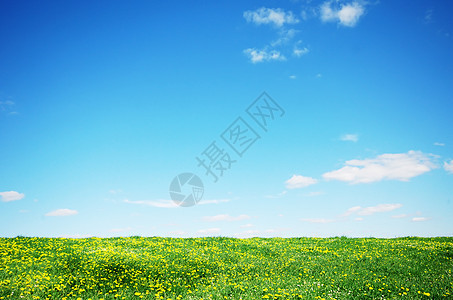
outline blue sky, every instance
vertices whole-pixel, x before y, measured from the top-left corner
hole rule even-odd
[[[103,237],[132,235],[185,237],[200,236],[265,237],[320,236],[453,236],[453,22],[450,15],[453,4],[447,1],[310,1],[191,2],[183,1],[136,1],[132,4],[124,1],[57,1],[35,2],[1,1],[0,7],[0,236]],[[204,184],[204,196],[196,206],[180,207],[170,198],[169,187],[176,175],[186,172],[196,174]],[[221,137],[239,116],[259,137],[240,157]],[[197,161],[213,142],[233,161],[216,182]],[[268,116],[265,130],[246,112],[247,108],[265,91],[280,107],[273,119]]]

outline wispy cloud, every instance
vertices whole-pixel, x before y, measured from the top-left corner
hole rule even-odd
[[[309,49],[305,47],[303,48],[299,48],[296,46],[295,48],[294,46],[293,53],[296,57],[300,57],[304,55],[309,53]]]
[[[8,202],[20,200],[24,198],[25,196],[25,194],[14,191],[7,191],[3,192],[0,192],[0,197],[2,202]]]
[[[126,199],[124,201],[125,203],[141,205],[156,207],[163,208],[175,208],[179,206],[174,202],[175,201],[163,199],[157,200],[143,200],[133,201]]]
[[[290,10],[287,12],[280,8],[270,8],[262,7],[258,9],[253,11],[250,10],[243,13],[243,17],[249,22],[259,25],[266,24],[271,24],[278,27],[282,27],[285,24],[294,24],[299,22],[299,21]]]
[[[198,202],[198,205],[215,204],[225,203],[230,201],[230,199],[211,199],[209,200],[200,200],[202,201]]]
[[[14,109],[15,104],[13,101],[9,100],[4,100],[6,101],[0,101],[0,113],[9,114],[17,114],[16,110],[15,112]]]
[[[295,75],[290,75],[289,78],[291,79],[295,79],[298,77]]]
[[[406,214],[400,214],[398,215],[393,215],[392,218],[399,219],[408,217],[408,215]]]
[[[426,155],[419,151],[409,151],[408,153],[388,154],[382,154],[373,159],[355,160],[350,160],[345,162],[345,166],[337,170],[329,172],[323,174],[323,178],[327,180],[336,180],[348,182],[353,184],[362,183],[369,183],[384,180],[391,180],[408,181],[412,178],[430,171],[437,167],[431,160],[432,155]]]
[[[269,61],[281,61],[286,60],[286,57],[279,52],[281,51],[263,49],[261,50],[253,48],[249,48],[244,50],[244,52],[249,58],[252,63],[257,63]]]
[[[270,44],[272,47],[281,46],[286,44],[292,40],[294,38],[298,31],[294,29],[289,29],[281,28],[278,33],[279,37],[275,40],[270,43]]]
[[[425,11],[424,20],[425,23],[432,23],[433,19],[433,12],[435,12],[431,9],[429,9]]]
[[[452,174],[453,174],[453,160],[450,160],[450,162],[444,162],[444,165],[443,166],[446,171]]]
[[[360,139],[359,138],[357,134],[343,134],[345,135],[341,135],[340,138],[341,141],[349,141],[356,142]]]
[[[371,215],[376,213],[387,212],[392,211],[401,207],[402,207],[402,204],[397,203],[395,204],[380,204],[376,206],[373,206],[362,208],[359,210],[357,212],[358,215]]]
[[[77,210],[67,209],[58,209],[53,211],[52,211],[45,214],[45,216],[67,216],[79,214]]]
[[[380,213],[392,211],[402,207],[402,204],[397,203],[395,204],[381,204],[374,206],[365,207],[359,206],[354,206],[349,208],[342,214],[335,218],[305,218],[300,220],[311,223],[319,223],[324,224],[336,222],[345,220],[345,218],[353,215],[357,216],[353,219],[356,221],[362,221],[365,219],[361,216],[367,216],[372,215],[376,213]]]
[[[445,146],[445,144],[444,143],[436,142],[433,144],[436,146]]]
[[[357,2],[353,2],[346,4],[342,4],[338,5],[332,1],[325,1],[320,7],[320,17],[323,22],[336,22],[342,26],[353,27],[356,25],[360,18],[365,12],[365,7],[361,4]]]
[[[219,215],[211,216],[207,216],[203,217],[203,220],[208,222],[225,221],[229,222],[236,221],[246,220],[251,218],[250,216],[243,214],[235,217],[228,214],[221,214]]]
[[[428,221],[429,219],[430,218],[422,217],[414,217],[410,220],[413,222],[419,222]]]
[[[317,180],[313,178],[294,174],[292,177],[285,182],[287,188],[289,189],[293,189],[307,187],[309,186],[317,183]]]
[[[371,215],[375,214],[376,213],[387,212],[392,211],[399,208],[403,206],[402,204],[397,203],[395,204],[378,204],[380,205],[366,207],[356,206],[349,208],[346,212],[341,215],[344,217],[349,216],[354,214],[362,216]]]

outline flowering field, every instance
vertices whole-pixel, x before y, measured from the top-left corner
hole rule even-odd
[[[151,237],[67,239],[18,237],[14,238],[0,238],[0,299],[302,299],[392,299],[396,298],[423,299],[453,298],[453,238],[401,238],[395,239],[351,238],[258,238],[246,239],[220,238],[190,238],[184,239]]]

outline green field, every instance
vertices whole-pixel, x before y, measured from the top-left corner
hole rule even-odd
[[[453,238],[408,238],[386,239],[362,238],[257,238],[248,239],[218,238],[190,238],[184,239],[151,237],[67,239],[18,237],[14,238],[0,238],[0,299],[302,299],[424,299],[453,298]]]

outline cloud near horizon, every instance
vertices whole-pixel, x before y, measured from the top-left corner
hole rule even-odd
[[[399,203],[394,203],[396,204],[378,204],[380,205],[366,207],[356,206],[350,208],[341,216],[349,216],[353,214],[358,214],[356,215],[362,216],[371,215],[377,213],[392,211],[399,208],[403,206],[403,205]]]
[[[351,183],[351,184],[376,182],[384,180],[391,180],[408,181],[412,178],[428,172],[438,167],[431,161],[432,155],[428,155],[418,151],[410,151],[406,153],[388,154],[379,155],[376,158],[359,160],[357,159],[346,161],[345,166],[337,170],[324,173],[322,177],[326,180],[337,180]]]

